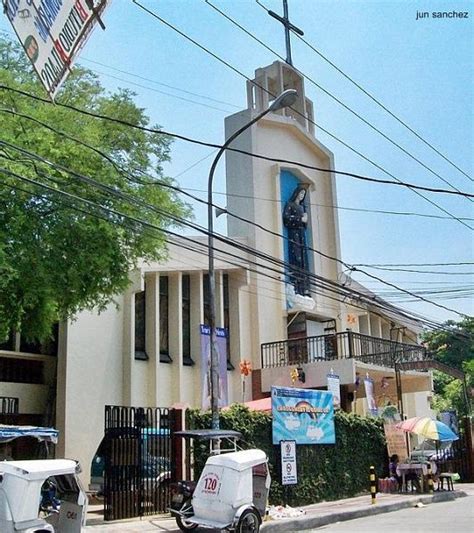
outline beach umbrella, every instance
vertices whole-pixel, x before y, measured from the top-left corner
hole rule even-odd
[[[425,437],[426,439],[430,439],[441,442],[458,440],[459,438],[447,425],[440,421],[432,419],[428,417],[415,417],[403,421],[394,426],[398,429]]]

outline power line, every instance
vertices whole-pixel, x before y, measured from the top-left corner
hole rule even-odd
[[[459,190],[447,180],[428,166],[399,144],[396,142],[349,106],[309,76],[299,69],[296,68],[292,65],[294,69],[302,75],[306,79],[329,97],[364,123],[381,136],[431,173],[437,177],[453,189],[459,192]],[[208,5],[242,31],[268,50],[282,60],[285,61],[285,58],[279,54],[265,43],[248,30],[241,25],[231,17],[211,3],[210,0],[204,0]]]
[[[372,267],[422,267],[445,266],[452,266],[473,265],[474,262],[470,261],[462,261],[460,262],[434,263],[399,263],[395,264],[391,263],[375,264],[355,264],[355,266]]]
[[[54,193],[78,200],[119,217],[119,219],[125,219],[142,225],[146,228],[153,229],[178,238],[193,242],[192,239],[187,238],[143,220],[135,218],[110,208],[105,207],[92,201],[64,191],[61,189],[50,187],[44,184],[14,173],[6,169],[0,169],[2,171],[25,182],[38,186]],[[391,312],[401,316],[412,321],[419,321],[418,319],[408,315],[401,310],[389,304],[383,304],[383,302],[374,300],[369,298],[365,303],[383,309],[387,308]],[[242,256],[232,254],[221,249],[216,249],[221,253],[232,256],[241,261]],[[267,266],[249,261],[259,266],[274,271],[280,274],[284,274],[284,272],[279,271]],[[425,319],[424,322],[431,327],[438,327],[440,325]],[[109,219],[104,219],[110,223],[117,223],[117,221],[113,221]],[[323,286],[323,290],[331,290],[335,293],[334,289],[329,289]],[[351,303],[352,307],[359,307],[357,304]],[[324,294],[324,296],[330,299],[334,298]],[[336,300],[342,303],[347,303],[343,300]],[[269,276],[260,272],[256,272],[262,275]],[[372,310],[371,313],[378,314],[377,312]],[[227,240],[221,238],[222,243]],[[245,267],[241,263],[237,266]],[[344,295],[347,296],[354,291],[349,291],[349,294]],[[362,308],[365,312],[368,309]],[[95,215],[96,214],[86,213],[95,216]],[[347,293],[348,289],[344,288]]]
[[[449,275],[454,276],[470,276],[474,275],[474,272],[455,272],[435,271],[419,270],[413,269],[395,268],[378,266],[367,264],[358,266],[363,266],[367,268],[386,271],[399,272],[407,272],[421,274]]]
[[[383,210],[356,208],[315,203],[311,201],[308,205],[332,209],[368,213],[393,215],[404,216],[412,216],[437,219],[446,220],[454,220],[450,217],[439,215],[433,215],[414,212],[406,212]],[[213,194],[229,197],[245,198],[276,203],[282,203],[282,201],[277,199],[265,198],[256,196],[233,193],[228,193],[220,191],[214,191]],[[181,187],[182,190],[206,193],[208,192],[204,189],[193,188],[187,187]],[[459,217],[461,220],[474,221],[474,218],[464,217]],[[362,267],[366,265],[358,265]],[[197,165],[201,160],[196,163]]]
[[[334,62],[329,59],[313,45],[301,36],[295,33],[294,34],[320,57],[336,70],[356,87],[360,90],[374,102],[413,134],[420,140],[461,173],[470,180],[474,182],[474,179],[450,159],[438,150],[438,149],[425,139],[404,121],[393,112],[390,109],[347,74],[339,67]],[[256,0],[256,3],[261,6],[264,10],[268,12],[268,9],[258,0]]]
[[[416,294],[406,290],[375,276],[364,271],[346,263],[339,259],[328,255],[318,250],[311,248],[311,250],[322,256],[335,261],[341,264],[350,270],[354,271],[358,271],[389,286],[393,287],[400,291],[410,295],[416,298],[418,297]],[[76,142],[79,142],[90,149],[94,150],[96,152],[100,155],[104,157],[116,167],[123,171],[125,170],[117,166],[115,162],[108,156],[104,153],[99,150],[68,135],[67,136]],[[50,165],[53,164],[37,155],[15,146],[8,143],[2,142],[2,144],[7,145],[15,149],[20,150],[24,154],[29,155],[43,161]],[[269,230],[264,227],[254,223],[236,215],[232,214],[232,215],[248,223],[250,223],[270,233],[280,237],[285,238],[281,235],[276,233]],[[45,124],[38,120],[31,117],[34,121],[51,129],[57,133],[60,133],[50,126]],[[97,182],[100,187],[105,188],[109,192],[115,193],[115,189],[101,184]],[[80,176],[82,179],[89,183],[95,181],[90,178]],[[59,168],[67,172],[71,172],[70,170],[65,168],[60,165],[55,165]],[[429,301],[424,298],[420,296],[419,299],[423,300],[438,306],[440,305]],[[154,208],[154,206],[146,205],[142,200],[138,200],[143,205]],[[186,225],[189,225],[195,229],[198,227],[191,224],[186,223]],[[171,187],[178,191],[180,189],[176,187]],[[208,203],[203,200],[198,199],[203,203]],[[453,310],[445,308],[451,311],[456,313],[458,312]],[[202,231],[201,227],[199,227],[199,231]],[[123,193],[120,195],[123,197]],[[137,199],[133,200],[137,201]]]
[[[474,194],[462,191],[460,192],[437,188],[427,187],[402,181],[396,178],[396,182],[390,180],[380,179],[354,173],[314,166],[293,160],[271,157],[234,148],[228,146],[227,150],[263,160],[292,165],[297,165],[304,169],[314,170],[325,173],[342,175],[364,181],[397,186],[402,186],[409,189],[418,190],[441,194],[446,194],[474,198]],[[187,142],[216,149],[220,149],[222,145],[203,141],[190,137],[150,127],[134,124],[124,120],[78,108],[69,104],[61,103],[57,101],[54,103],[46,99],[19,89],[0,84],[0,90],[7,90],[50,105],[63,107],[94,118],[108,121],[151,133],[156,133]],[[450,218],[459,219],[448,213]],[[0,110],[13,113],[11,110]],[[466,227],[473,229],[469,226]]]
[[[209,233],[201,227],[191,223],[175,215],[168,213],[157,207],[129,194],[126,194],[110,186],[101,183],[91,178],[78,173],[56,163],[52,163],[39,155],[5,141],[0,141],[1,145],[6,146],[18,151],[23,154],[76,177],[80,180],[99,188],[104,191],[125,200],[134,202],[141,206],[151,210],[178,223],[191,227],[205,234]],[[412,292],[397,286],[374,275],[352,266],[337,258],[335,258],[316,249],[311,248],[309,249],[320,255],[343,265],[347,268],[353,271],[357,271],[382,283],[420,300],[464,317],[464,314],[437,303],[429,300]],[[215,238],[224,242],[232,242],[234,246],[245,250],[246,252],[262,258],[273,263],[283,264],[286,269],[289,265],[269,255],[256,250],[249,247],[245,247],[239,243],[228,238],[223,238],[215,234]],[[338,285],[333,281],[318,275],[301,270],[301,275],[306,275],[321,282],[322,281],[332,286]],[[265,228],[257,224],[252,224],[272,234],[282,237],[281,235]],[[365,294],[352,290],[352,294],[357,294],[357,296],[366,298]]]
[[[89,205],[95,206],[107,212],[120,217],[120,220],[124,219],[133,221],[142,225],[146,228],[152,228],[160,232],[193,242],[192,240],[183,236],[179,236],[172,232],[159,227],[150,223],[105,207],[88,200],[55,188],[50,187],[44,184],[18,175],[5,169],[3,170],[10,175],[27,182],[44,188],[54,193],[64,195],[68,197],[77,199]],[[382,302],[374,300],[375,296],[367,299],[369,300],[364,303],[384,309],[401,316],[409,320],[421,321],[433,328],[439,329],[441,325],[414,313],[410,316],[398,308],[386,303],[382,307]],[[241,262],[241,256],[234,256]],[[362,293],[358,293],[363,297],[368,298]],[[359,307],[355,304],[351,303],[352,306]],[[107,219],[108,222],[117,223]],[[346,292],[348,288],[342,287]],[[372,310],[371,313],[379,314]],[[219,239],[225,242],[227,239]],[[224,250],[218,250],[222,253]],[[365,311],[368,309],[361,308]],[[419,316],[420,319],[414,317]]]
[[[271,91],[260,85],[240,71],[235,67],[198,42],[158,15],[138,2],[137,0],[132,0],[139,8],[171,29],[207,53],[239,75],[274,98],[276,97]],[[329,135],[338,142],[374,166],[400,183],[404,182],[378,164],[320,125],[316,123],[298,110],[291,108],[294,112],[318,127],[322,131]],[[414,189],[415,194],[423,198],[438,209],[449,215],[466,227],[473,230],[474,228],[470,226],[438,204]],[[450,191],[454,193],[455,191]]]
[[[240,109],[240,107],[234,104],[228,102],[213,98],[209,96],[193,92],[177,87],[149,78],[138,75],[131,72],[113,67],[97,61],[86,58],[82,56],[80,61],[84,61],[104,67],[115,71],[124,74],[134,77],[141,80],[149,82],[174,90],[179,91],[183,93],[210,101],[216,103],[226,105],[232,107],[236,109]]]

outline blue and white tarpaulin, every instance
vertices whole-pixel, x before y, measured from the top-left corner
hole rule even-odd
[[[271,393],[272,397],[273,433],[273,444],[278,444],[283,440],[295,440],[297,444],[335,444],[334,411],[333,396],[331,392],[305,389],[278,387],[272,387]]]
[[[8,442],[21,437],[32,437],[36,438],[40,441],[51,442],[56,444],[58,440],[58,432],[56,429],[50,428],[30,426],[16,426],[0,425],[0,443]]]

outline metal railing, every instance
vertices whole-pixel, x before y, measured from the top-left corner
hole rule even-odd
[[[261,344],[261,360],[262,368],[269,368],[283,366],[298,365],[329,360],[354,358],[363,362],[388,367],[394,367],[395,363],[402,362],[422,361],[427,358],[426,349],[420,345],[402,343],[349,331],[334,334],[300,338]]]

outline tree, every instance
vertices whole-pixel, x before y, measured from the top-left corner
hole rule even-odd
[[[459,322],[448,321],[444,324],[443,330],[432,331],[424,335],[424,341],[429,351],[433,353],[435,358],[441,362],[465,372],[467,389],[469,397],[471,387],[474,387],[474,318],[467,317]],[[435,391],[434,406],[437,411],[456,410],[459,415],[466,415],[471,414],[469,408],[466,404],[462,382],[440,372],[434,372],[434,385]]]
[[[170,139],[160,133],[144,131],[79,113],[61,106],[33,100],[5,88],[19,89],[44,98],[45,93],[28,64],[21,49],[8,40],[0,39],[0,94],[1,131],[0,152],[0,342],[14,329],[30,340],[46,340],[55,321],[71,318],[83,309],[102,309],[128,286],[130,272],[140,261],[161,260],[166,256],[166,234],[149,226],[143,226],[138,219],[164,230],[179,225],[180,218],[190,216],[190,210],[173,189],[173,181],[163,176],[162,163],[169,160]],[[138,126],[149,126],[149,117],[133,101],[134,94],[124,89],[108,94],[91,71],[75,67],[56,100],[90,112],[124,120]],[[102,185],[103,189],[84,178],[90,178]]]

